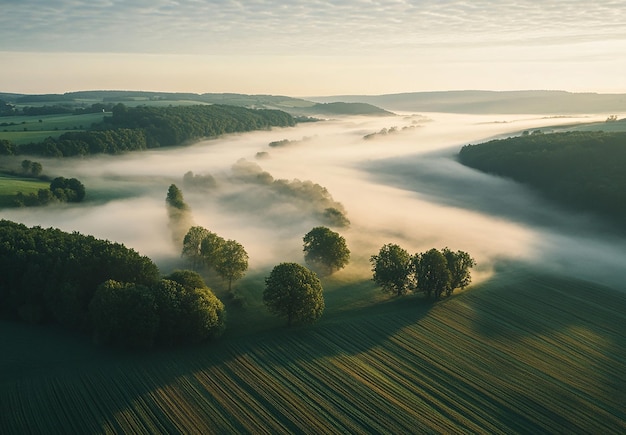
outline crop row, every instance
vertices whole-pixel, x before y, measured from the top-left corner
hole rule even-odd
[[[626,328],[626,295],[582,282],[521,274],[504,281],[471,290],[424,310],[415,309],[420,300],[412,299],[395,313],[363,316],[305,328],[246,336],[209,347],[148,356],[111,358],[89,364],[26,371],[10,378],[0,378],[1,433],[48,432],[64,428],[63,432],[202,433],[348,433],[473,432],[504,433],[571,432],[602,433],[626,433],[626,389],[626,344],[621,332]]]

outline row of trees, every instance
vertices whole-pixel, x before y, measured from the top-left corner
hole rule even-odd
[[[57,138],[48,137],[43,142],[24,144],[17,147],[14,154],[39,155],[50,157],[58,157],[81,156],[93,154],[118,154],[130,151],[144,150],[148,148],[145,131],[138,129],[119,128],[121,129],[96,130],[69,132],[64,133]]]
[[[157,266],[148,258],[123,245],[76,233],[66,233],[56,229],[31,228],[3,219],[0,223],[0,312],[3,316],[33,323],[57,323],[70,329],[92,334],[98,343],[134,348],[202,341],[217,336],[223,331],[225,323],[225,307],[206,286],[198,274],[191,271],[179,271],[161,279]]]
[[[551,199],[570,207],[599,213],[622,224],[626,214],[626,151],[626,132],[597,132],[573,132],[546,134],[530,134],[506,139],[489,141],[481,144],[464,146],[459,153],[459,159],[464,165],[497,175],[509,177],[519,182],[526,183]]]
[[[112,103],[105,104],[101,103],[95,103],[86,107],[76,107],[74,103],[69,102],[66,104],[57,104],[38,106],[26,106],[22,108],[17,107],[14,105],[0,100],[0,117],[13,116],[40,116],[60,114],[80,114],[110,112],[113,106]]]
[[[270,128],[274,126],[282,127],[295,125],[295,119],[285,111],[262,109],[257,110],[225,105],[208,105],[161,107],[148,106],[128,107],[120,103],[112,107],[112,116],[104,118],[104,123],[92,126],[88,131],[68,132],[56,138],[49,137],[42,142],[16,146],[7,140],[0,143],[0,153],[7,155],[18,154],[62,157],[102,153],[115,154],[131,151],[168,146],[179,146],[191,141],[206,137],[213,137],[229,133],[243,132]]]
[[[476,262],[468,253],[461,251],[454,252],[445,247],[441,251],[434,248],[424,252],[411,255],[397,244],[384,244],[377,255],[371,256],[370,260],[372,267],[373,279],[384,291],[399,296],[403,295],[410,291],[426,293],[427,297],[437,299],[442,296],[449,296],[457,288],[463,288],[471,283],[471,275],[469,269],[475,266]]]

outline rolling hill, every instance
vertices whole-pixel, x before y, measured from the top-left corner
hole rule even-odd
[[[408,111],[483,114],[497,113],[502,114],[565,114],[588,113],[617,113],[626,112],[626,94],[573,93],[562,91],[495,91],[465,90],[461,91],[423,92],[377,95],[346,95],[322,97],[310,97],[309,100],[322,103],[335,101],[368,103],[393,111]]]

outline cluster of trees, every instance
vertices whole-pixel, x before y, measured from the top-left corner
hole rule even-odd
[[[300,202],[300,207],[310,209],[319,218],[329,225],[340,227],[349,226],[350,222],[346,215],[345,209],[341,203],[335,200],[326,188],[309,180],[294,179],[290,181],[285,179],[275,179],[269,172],[265,171],[256,163],[241,159],[232,166],[233,179],[244,182],[264,186],[277,196]]]
[[[193,171],[189,171],[184,174],[183,179],[183,187],[201,191],[204,190],[209,190],[217,186],[217,182],[215,178],[210,174],[194,174]]]
[[[18,148],[15,144],[8,140],[4,139],[0,139],[0,155],[14,155],[18,154]]]
[[[48,137],[43,142],[23,144],[19,146],[16,151],[20,154],[33,155],[41,155],[49,157],[60,157],[79,156],[104,153],[109,154],[117,154],[130,151],[146,150],[148,146],[145,132],[140,129],[133,129],[122,128],[118,129],[80,131],[64,133],[57,138]]]
[[[168,146],[180,146],[190,141],[206,137],[214,137],[222,134],[267,129],[276,126],[282,127],[295,125],[295,119],[287,113],[277,110],[261,109],[257,110],[225,105],[211,105],[160,107],[147,106],[127,107],[121,103],[111,107],[112,116],[104,118],[104,122],[86,131],[64,133],[58,138],[48,137],[44,142],[25,144],[18,147],[11,143],[0,144],[0,152],[8,155],[17,154],[40,155],[54,157],[62,157],[103,153],[114,154],[131,151]]]
[[[457,288],[463,288],[471,283],[471,275],[469,269],[476,265],[475,261],[468,253],[461,251],[454,252],[447,248],[440,250],[434,248],[424,252],[411,255],[404,249],[396,244],[384,244],[377,255],[371,256],[370,261],[372,268],[374,282],[381,286],[384,291],[399,296],[403,295],[410,291],[425,293],[428,298],[438,299],[442,296],[449,296]]]
[[[127,348],[149,348],[155,345],[168,346],[191,343],[197,343],[218,337],[222,334],[225,328],[226,311],[223,304],[205,284],[198,273],[187,270],[178,270],[149,286],[133,283],[108,280],[98,287],[89,305],[89,313],[92,321],[94,341],[103,344],[110,344]]]
[[[193,226],[188,231],[183,240],[182,256],[188,260],[195,271],[204,266],[212,271],[216,272],[220,277],[228,282],[228,290],[232,291],[232,282],[237,280],[243,277],[248,268],[248,255],[243,246],[235,240],[226,240],[214,233],[200,226]]]
[[[187,141],[205,137],[213,137],[230,133],[267,129],[273,126],[294,126],[295,122],[292,116],[285,112],[265,109],[256,110],[233,106],[223,105],[174,106],[170,107],[141,106],[130,108],[118,103],[112,110],[113,116],[105,119],[105,124],[119,128],[141,129],[145,131],[149,148],[179,145]]]
[[[147,347],[157,344],[170,345],[182,342],[199,342],[219,335],[224,329],[225,315],[224,306],[206,286],[198,274],[191,271],[178,271],[162,279],[157,267],[151,260],[120,244],[74,233],[66,233],[56,229],[30,228],[4,219],[0,223],[0,311],[4,316],[33,323],[57,323],[71,329],[93,334],[95,340],[101,343],[132,348]]]
[[[316,321],[323,314],[324,302],[322,285],[316,273],[308,268],[295,263],[281,263],[275,267],[265,281],[266,287],[263,296],[263,301],[271,313],[287,319],[288,326],[297,323],[310,323]],[[231,292],[232,281],[242,277],[248,266],[248,256],[243,246],[233,240],[225,240],[216,234],[200,226],[193,226],[184,237],[182,254],[191,264],[192,268],[207,267],[214,271],[222,278],[228,280],[228,288]],[[343,237],[325,227],[316,227],[304,236],[305,262],[328,275],[344,267],[348,263],[350,252]]]
[[[206,285],[199,273],[189,270],[180,270],[162,278],[151,260],[120,244],[55,229],[30,228],[3,219],[0,223],[0,314],[34,323],[54,322],[75,330],[91,333],[97,343],[132,348],[147,348],[157,345],[169,346],[184,343],[196,343],[220,336],[224,329],[226,312],[223,304]],[[471,282],[470,269],[477,263],[465,252],[433,249],[412,256],[398,245],[386,244],[371,259],[374,281],[386,291],[401,296],[409,291],[424,292],[429,299],[448,296],[457,288],[463,288]],[[288,326],[315,322],[323,315],[325,304],[321,281],[313,270],[296,263],[280,263],[266,276],[262,300],[270,312],[286,319]],[[233,281],[242,277],[248,266],[248,256],[244,248],[234,240],[226,240],[202,227],[194,226],[185,235],[182,255],[196,267],[207,266],[228,281],[229,292]],[[303,237],[306,262],[330,274],[348,264],[350,253],[343,237],[325,227],[315,227]],[[183,201],[173,193],[167,202]]]
[[[464,145],[459,154],[460,163],[485,172],[511,178],[519,182],[525,183],[536,189],[546,196],[564,205],[581,210],[596,212],[623,224],[626,213],[626,132],[568,132],[548,134],[531,134],[473,145]]]
[[[43,172],[43,167],[41,163],[32,161],[26,159],[21,162],[22,173],[34,177],[38,177]]]
[[[37,193],[25,194],[21,192],[16,193],[15,204],[18,206],[37,206],[46,205],[52,202],[82,202],[86,194],[86,189],[80,180],[73,178],[56,177],[51,181],[49,189],[39,189]]]

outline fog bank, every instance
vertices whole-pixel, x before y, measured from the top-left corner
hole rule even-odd
[[[159,266],[180,264],[180,246],[173,245],[165,202],[168,186],[174,182],[183,192],[194,222],[226,238],[238,240],[250,254],[250,268],[265,270],[282,261],[302,262],[302,236],[315,226],[326,225],[345,236],[353,258],[345,273],[371,278],[369,259],[384,243],[398,243],[411,252],[446,247],[467,251],[479,262],[479,272],[485,275],[499,259],[521,259],[583,278],[622,287],[620,261],[626,257],[626,244],[595,231],[601,224],[592,217],[572,214],[549,204],[518,184],[471,170],[456,162],[455,155],[462,145],[524,130],[577,121],[569,118],[546,118],[533,115],[472,116],[430,113],[379,118],[357,117],[302,124],[295,127],[227,136],[181,148],[146,151],[119,156],[102,156],[80,159],[40,160],[47,174],[79,178],[88,189],[87,202],[79,205],[62,204],[54,207],[2,210],[2,217],[30,225],[52,226],[124,243],[156,261]],[[338,210],[350,224],[329,220],[324,211],[330,208]]]

